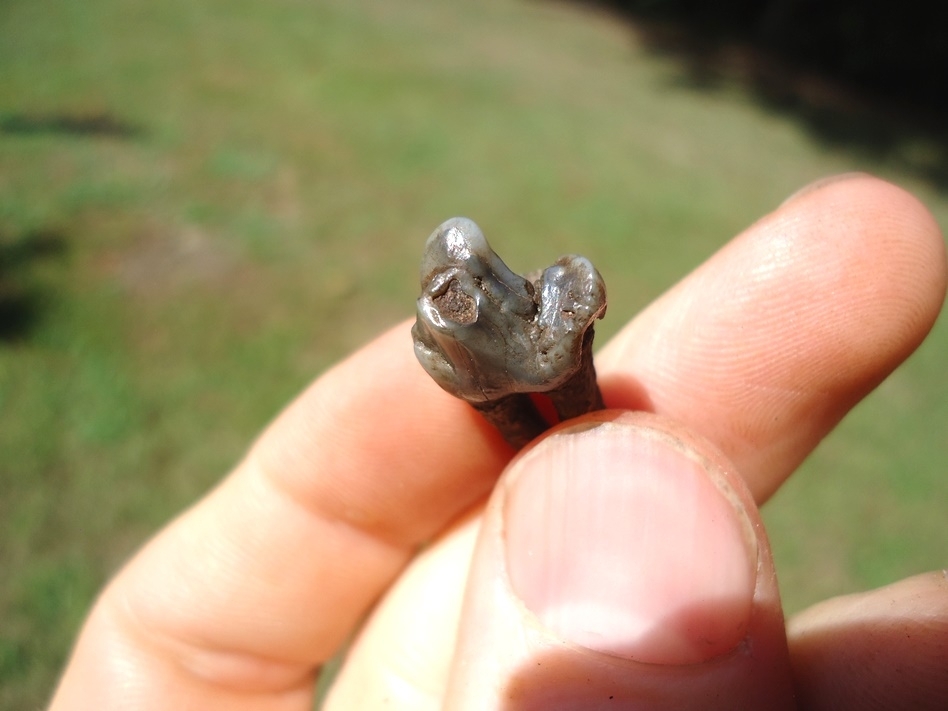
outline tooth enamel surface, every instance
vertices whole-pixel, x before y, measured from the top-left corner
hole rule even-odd
[[[446,221],[428,237],[421,267],[422,293],[418,300],[417,319],[413,331],[416,355],[429,374],[447,391],[484,410],[510,410],[513,405],[499,407],[495,404],[520,393],[549,392],[558,410],[573,415],[575,409],[602,407],[591,359],[591,330],[593,322],[605,313],[606,295],[602,278],[587,258],[566,256],[541,273],[533,283],[511,271],[489,245],[480,228],[470,219],[458,217]],[[564,389],[561,397],[579,395],[579,404],[558,403],[556,389]],[[526,418],[539,419],[527,411],[529,401],[511,400]]]

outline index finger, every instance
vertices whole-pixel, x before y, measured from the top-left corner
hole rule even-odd
[[[158,708],[173,707],[172,699],[203,699],[209,709],[242,699],[258,708],[309,708],[313,673],[337,650],[368,609],[420,545],[487,493],[513,451],[471,408],[440,391],[414,359],[408,324],[404,322],[322,376],[271,424],[233,473],[205,498],[152,540],[109,586],[91,614],[57,694],[53,708],[109,708],[105,695],[119,706],[124,698],[148,699]]]
[[[647,409],[677,420],[718,445],[737,466],[761,505],[847,412],[911,354],[931,329],[942,305],[946,286],[945,244],[937,224],[923,204],[899,187],[867,175],[845,175],[813,185],[746,230],[643,312],[609,343],[597,360],[607,404],[613,407]]]

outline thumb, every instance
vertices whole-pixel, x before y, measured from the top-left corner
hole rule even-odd
[[[487,508],[468,583],[457,648],[445,705],[449,709],[581,709],[792,708],[792,689],[786,639],[770,549],[751,496],[735,470],[712,446],[653,414],[605,412],[560,430],[529,450],[508,469]]]

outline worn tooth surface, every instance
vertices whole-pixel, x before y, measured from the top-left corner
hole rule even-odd
[[[542,273],[539,284],[538,345],[538,356],[543,367],[549,370],[549,378],[556,378],[563,369],[562,361],[570,362],[581,345],[583,335],[595,319],[602,318],[606,307],[605,289],[601,276],[588,259],[580,256],[571,255],[562,258]]]
[[[588,259],[576,256],[563,257],[542,273],[535,284],[511,271],[491,248],[477,224],[465,218],[452,218],[437,228],[427,241],[421,269],[422,293],[417,302],[417,319],[413,331],[416,355],[425,369],[442,388],[474,405],[499,428],[511,444],[521,446],[548,427],[526,393],[547,392],[562,420],[603,406],[592,363],[592,323],[605,313],[606,299],[602,279]]]

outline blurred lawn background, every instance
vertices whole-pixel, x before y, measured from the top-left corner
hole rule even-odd
[[[160,525],[214,484],[279,408],[325,367],[391,324],[412,315],[423,239],[447,216],[474,217],[511,266],[522,271],[547,264],[564,252],[582,252],[601,268],[611,295],[599,342],[735,234],[803,184],[830,173],[862,168],[892,179],[915,193],[948,226],[948,194],[915,167],[942,149],[911,132],[885,145],[829,140],[800,117],[760,101],[738,81],[696,86],[676,58],[652,51],[641,28],[579,4],[522,1],[218,0],[90,0],[86,2],[7,0],[0,6],[0,709],[38,708],[45,702],[83,616],[102,582]],[[788,609],[945,565],[948,440],[948,331],[942,321],[923,348],[850,416],[765,509]]]

